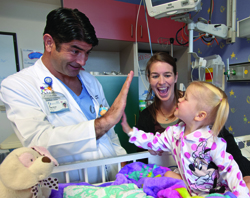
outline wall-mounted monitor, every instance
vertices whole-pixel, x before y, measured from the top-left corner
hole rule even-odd
[[[193,11],[197,11],[201,10],[201,0],[146,0],[146,6],[149,16],[153,17],[158,18],[166,17],[179,14],[185,13]]]

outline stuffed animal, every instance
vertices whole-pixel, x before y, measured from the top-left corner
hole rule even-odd
[[[4,160],[0,165],[0,197],[3,198],[48,198],[51,192],[51,188],[58,190],[58,183],[57,179],[48,178],[52,171],[54,166],[58,166],[57,162],[44,147],[34,147],[30,148],[26,147],[22,147],[12,151]]]

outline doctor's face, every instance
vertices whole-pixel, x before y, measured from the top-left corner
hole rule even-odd
[[[64,43],[60,44],[59,49],[59,50],[56,49],[55,42],[51,49],[51,58],[50,60],[53,72],[56,77],[57,75],[55,74],[59,74],[65,76],[73,77],[77,76],[82,68],[86,63],[87,59],[88,61],[88,56],[92,48],[92,44],[89,44],[83,41],[75,40],[72,41],[68,43]]]

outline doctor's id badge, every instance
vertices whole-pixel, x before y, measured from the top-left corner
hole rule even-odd
[[[56,92],[51,92],[49,93],[45,93],[41,94],[42,96],[42,98],[48,106],[50,112],[52,113],[56,113],[60,112],[67,111],[69,110],[68,103],[68,102],[64,95],[60,93]]]

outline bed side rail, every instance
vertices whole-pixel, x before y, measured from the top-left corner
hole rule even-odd
[[[244,147],[245,147],[249,146],[247,144],[248,141],[250,141],[250,135],[244,135],[246,136],[241,136],[235,137],[235,140],[238,146],[239,146],[239,143],[242,142],[244,143]]]
[[[241,148],[242,155],[245,156],[249,161],[250,159],[250,146],[247,145],[248,141],[250,141],[250,135],[243,135],[245,136],[241,136],[235,137],[235,140],[238,146],[239,146],[240,141],[241,142],[245,145],[243,146],[245,147]]]
[[[121,162],[130,161],[136,162],[136,160],[141,159],[147,158],[149,162],[150,163],[148,164],[153,163],[160,166],[164,166],[168,167],[169,166],[176,165],[172,157],[171,153],[165,152],[164,152],[163,156],[153,156],[147,151],[143,152],[141,152],[130,154],[122,155],[114,157],[104,158],[94,160],[86,161],[79,161],[68,163],[58,165],[60,166],[54,167],[52,174],[53,173],[62,173],[62,171],[65,175],[66,183],[70,183],[69,175],[69,171],[76,170],[78,170],[80,176],[80,180],[82,181],[89,182],[88,177],[87,168],[100,166],[102,170],[102,182],[105,182],[105,165],[116,164],[117,164],[119,172],[121,168]],[[82,171],[83,169],[84,175],[84,179],[83,176]]]

